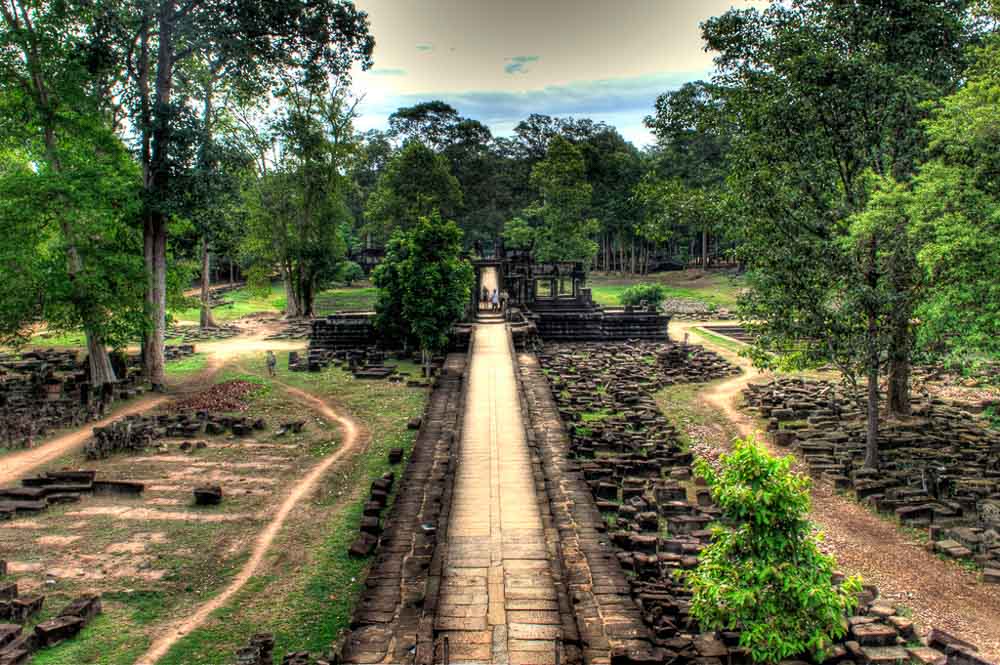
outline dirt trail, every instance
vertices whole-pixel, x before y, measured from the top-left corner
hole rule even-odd
[[[263,327],[251,335],[198,344],[195,350],[208,356],[205,368],[179,385],[173,386],[170,394],[147,394],[99,421],[87,423],[77,429],[57,436],[35,447],[0,457],[0,486],[15,482],[40,467],[81,447],[91,435],[93,428],[104,426],[121,417],[146,413],[164,404],[179,392],[185,393],[202,389],[212,380],[226,361],[238,356],[268,350],[288,350],[301,348],[304,342],[265,340],[266,336],[274,332],[273,327]]]
[[[1000,663],[1000,594],[995,587],[978,582],[977,575],[951,562],[943,561],[925,550],[921,543],[908,536],[893,523],[868,511],[855,501],[835,493],[828,484],[816,482],[812,492],[812,519],[825,535],[823,549],[835,556],[841,571],[859,575],[879,588],[882,596],[893,604],[909,607],[924,634],[934,626],[977,645],[984,656]],[[741,436],[754,435],[775,454],[788,454],[787,450],[777,449],[752,418],[738,408],[741,390],[759,374],[749,361],[703,337],[692,335],[691,340],[718,353],[741,368],[743,373],[712,386],[699,394],[705,403],[720,410],[732,423]],[[694,327],[708,323],[673,322],[670,327],[675,338]]]
[[[225,605],[234,595],[242,589],[255,573],[293,509],[314,490],[317,484],[330,468],[345,457],[360,451],[368,438],[362,435],[362,426],[351,417],[338,414],[323,401],[303,391],[279,382],[274,382],[291,395],[305,403],[328,420],[338,423],[343,433],[343,440],[336,450],[315,466],[298,483],[284,499],[273,517],[266,527],[257,537],[250,557],[236,576],[223,591],[196,609],[194,613],[172,626],[166,627],[143,656],[136,661],[136,665],[153,665],[166,655],[172,646],[203,624],[213,612]]]

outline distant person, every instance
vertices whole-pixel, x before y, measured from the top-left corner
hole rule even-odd
[[[276,374],[276,370],[277,360],[275,354],[270,350],[266,350],[266,364],[268,373],[270,377],[274,377]]]
[[[488,305],[490,295],[487,287],[483,285],[481,293],[481,299],[480,301],[482,306]]]
[[[498,290],[495,288],[492,293],[492,297],[491,301],[492,305],[491,311],[495,312],[499,310],[499,297]]]

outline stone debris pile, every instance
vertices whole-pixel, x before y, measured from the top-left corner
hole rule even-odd
[[[102,612],[100,596],[95,595],[80,596],[71,602],[53,618],[40,622],[29,631],[24,624],[40,611],[44,601],[44,596],[18,597],[16,584],[5,585],[0,581],[0,621],[8,621],[12,623],[0,623],[0,665],[21,665],[28,662],[34,653],[74,637]]]
[[[984,568],[984,581],[1000,584],[1000,432],[987,427],[983,421],[952,402],[935,398],[914,400],[911,419],[883,423],[879,431],[880,469],[863,468],[866,433],[860,405],[840,386],[829,382],[786,378],[749,386],[744,394],[748,406],[765,420],[777,445],[793,447],[808,466],[811,475],[828,481],[836,488],[852,492],[857,499],[895,517],[904,525],[919,528],[930,528],[931,546],[936,553],[953,558],[970,558]]]
[[[691,595],[680,573],[698,566],[700,552],[713,538],[708,526],[720,516],[703,481],[691,477],[692,454],[681,445],[676,431],[656,407],[652,393],[668,381],[707,380],[727,370],[696,354],[618,349],[546,348],[537,361],[552,389],[548,396],[538,387],[542,374],[529,367],[522,369],[534,433],[532,438],[553,492],[557,525],[563,538],[562,551],[572,593],[577,601],[584,659],[603,656],[595,644],[610,645],[612,662],[666,662],[708,665],[749,662],[749,654],[739,647],[739,632],[702,633],[689,613]],[[938,639],[922,645],[906,612],[879,601],[878,590],[866,585],[854,615],[846,618],[849,629],[825,662],[864,665],[913,661],[929,665],[984,665],[974,647]],[[627,594],[634,603],[636,618],[615,598]],[[604,552],[612,552],[616,566],[609,566]],[[686,358],[693,366],[686,372],[679,366]],[[552,424],[546,414],[557,415],[560,423]]]
[[[21,479],[21,487],[0,488],[0,521],[11,519],[16,516],[43,512],[53,505],[79,502],[85,494],[110,494],[135,496],[144,492],[144,484],[131,481],[105,480],[96,480],[96,470],[62,470],[46,472],[38,476]]]
[[[104,427],[94,427],[92,438],[85,443],[84,452],[88,459],[104,459],[118,453],[142,453],[155,442],[165,438],[190,438],[202,435],[220,435],[230,432],[239,438],[267,428],[264,419],[241,416],[216,415],[206,411],[197,411],[178,414],[164,414],[148,416],[138,415],[125,416]]]
[[[90,383],[88,362],[78,360],[76,351],[36,350],[16,356],[0,353],[0,447],[13,448],[30,448],[41,438],[58,429],[79,426],[102,417],[109,402],[113,399],[130,399],[145,392],[140,369],[120,356],[113,356],[113,365],[119,381],[100,390],[95,389]]]

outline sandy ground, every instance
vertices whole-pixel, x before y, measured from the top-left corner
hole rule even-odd
[[[166,394],[146,394],[112,415],[97,422],[88,423],[78,429],[57,436],[29,449],[8,454],[0,458],[0,485],[10,484],[30,474],[36,469],[83,446],[95,427],[105,426],[122,416],[146,413],[164,404],[179,392],[189,392],[200,389],[211,381],[225,362],[239,356],[256,353],[262,354],[269,349],[275,351],[301,349],[304,342],[285,340],[269,340],[263,339],[275,331],[275,326],[261,326],[250,335],[196,344],[196,352],[207,354],[208,360],[204,370],[189,378]]]
[[[225,589],[210,600],[198,607],[191,615],[179,619],[174,625],[166,626],[144,655],[136,661],[136,665],[153,665],[168,653],[169,649],[181,639],[202,625],[214,611],[225,605],[254,575],[292,510],[314,490],[321,479],[334,465],[362,449],[368,438],[362,431],[361,425],[349,416],[339,414],[323,401],[298,389],[282,384],[278,384],[289,394],[302,402],[328,420],[338,423],[343,433],[342,442],[334,451],[311,469],[292,489],[284,498],[273,517],[262,532],[258,534],[249,559]]]
[[[976,575],[951,562],[938,558],[888,520],[873,514],[854,501],[835,493],[827,484],[817,482],[813,489],[812,519],[824,534],[823,548],[836,557],[840,569],[847,573],[859,575],[879,588],[883,599],[910,608],[923,634],[935,626],[978,646],[983,655],[995,662],[1000,662],[1000,588],[980,583]],[[743,369],[742,374],[714,385],[700,394],[705,403],[721,411],[732,423],[741,436],[753,434],[776,454],[788,453],[775,447],[753,419],[739,408],[743,388],[756,377],[766,378],[745,359],[692,333],[691,340],[719,353]],[[681,339],[686,330],[706,323],[672,322],[670,332],[675,339]]]

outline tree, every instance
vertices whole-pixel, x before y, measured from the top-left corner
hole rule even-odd
[[[420,219],[436,212],[445,217],[453,217],[462,204],[462,193],[458,182],[451,173],[447,159],[435,153],[419,141],[411,140],[389,163],[385,171],[380,177],[376,188],[369,198],[365,213],[366,231],[376,238],[382,240],[389,238],[394,230],[399,229],[406,231],[416,226]]]
[[[397,230],[390,241],[384,261],[376,270],[373,279],[379,290],[376,324],[384,335],[415,339],[421,350],[426,376],[430,376],[430,360],[432,355],[447,348],[451,327],[463,317],[471,292],[474,276],[471,265],[463,257],[462,234],[456,223],[443,221],[437,212],[418,220],[417,224],[408,231]],[[389,313],[400,316],[395,321],[387,318]]]
[[[435,151],[441,151],[454,140],[455,127],[462,121],[456,109],[442,101],[434,100],[399,109],[388,117],[390,133],[405,142],[416,140]]]
[[[354,148],[354,133],[351,124],[355,112],[340,89],[336,89],[328,96],[320,96],[309,90],[290,88],[283,93],[286,111],[276,130],[281,139],[283,160],[251,187],[248,198],[250,211],[248,231],[244,244],[244,254],[253,261],[252,280],[258,288],[270,288],[270,278],[276,267],[286,284],[286,315],[290,317],[312,317],[315,295],[321,288],[335,279],[346,254],[346,245],[342,231],[350,218],[346,203],[348,184],[343,168]]]
[[[131,304],[103,290],[102,269],[87,265],[89,250],[116,233],[123,218],[86,193],[87,177],[107,177],[107,182],[95,182],[121,204],[118,195],[128,189],[128,177],[136,175],[122,159],[121,145],[110,136],[99,82],[108,75],[110,54],[102,41],[100,3],[46,3],[33,0],[14,0],[0,4],[3,29],[0,33],[0,92],[5,113],[22,121],[4,124],[5,138],[29,146],[19,165],[8,162],[8,203],[20,199],[19,185],[44,198],[8,210],[26,225],[38,224],[36,239],[50,249],[44,252],[51,260],[51,250],[62,248],[66,268],[55,273],[62,285],[46,280],[43,285],[58,293],[76,310],[62,321],[74,321],[83,327],[87,343],[91,380],[96,386],[116,381],[105,344],[113,326],[103,318],[109,315],[112,303],[122,306],[121,312],[132,312]],[[12,300],[26,306],[6,309],[5,329],[18,331],[25,322],[16,318],[39,313],[26,299],[31,290]],[[37,174],[27,173],[22,169],[27,160],[37,165]],[[101,257],[90,254],[90,260],[102,261]]]
[[[772,458],[751,439],[737,440],[732,453],[721,455],[721,471],[715,472],[703,459],[698,462],[697,472],[708,481],[714,500],[721,510],[723,525],[714,529],[713,542],[701,551],[699,565],[686,576],[693,592],[690,611],[702,630],[739,630],[741,647],[748,649],[754,661],[773,663],[809,652],[821,663],[835,640],[846,634],[848,613],[856,606],[861,584],[858,578],[849,578],[839,585],[833,583],[835,560],[819,550],[813,526],[807,519],[810,502],[808,478],[791,472],[792,457]]]
[[[953,89],[966,62],[962,47],[970,40],[966,1],[952,0],[913,0],[881,6],[875,12],[866,3],[834,3],[800,0],[790,3],[773,2],[766,10],[733,10],[704,24],[703,31],[709,47],[717,53],[714,83],[726,123],[735,128],[727,160],[730,211],[749,275],[750,293],[741,311],[753,323],[757,350],[782,353],[792,360],[832,360],[843,351],[857,350],[857,321],[867,319],[865,334],[889,341],[890,390],[903,390],[909,383],[892,377],[907,373],[912,352],[911,311],[900,310],[890,321],[873,317],[865,299],[849,295],[874,290],[871,270],[857,270],[856,243],[848,242],[851,216],[864,212],[872,189],[870,174],[904,180],[911,176],[924,146],[919,124],[926,113],[923,103]],[[877,450],[878,394],[869,390],[869,445]],[[908,393],[890,395],[889,404],[909,404]],[[913,279],[898,279],[899,288],[909,289]],[[875,355],[867,344],[866,362],[874,365]],[[876,377],[880,367],[868,366],[863,373]],[[876,238],[868,257],[880,255]],[[847,311],[844,302],[863,306],[860,310]],[[901,308],[914,298],[894,298]]]
[[[963,359],[982,353],[994,355],[1000,353],[1000,269],[1000,158],[995,147],[1000,143],[1000,129],[996,109],[1000,94],[1000,38],[992,36],[978,52],[962,89],[938,102],[926,127],[929,143],[930,160],[922,166],[914,184],[910,214],[914,221],[912,229],[920,271],[927,284],[926,295],[917,310],[922,345]]]
[[[546,158],[533,167],[531,179],[532,183],[541,193],[542,199],[525,213],[538,220],[535,231],[534,257],[541,262],[582,262],[589,266],[597,251],[597,244],[590,238],[599,231],[598,221],[589,216],[591,201],[592,187],[585,179],[585,165],[580,149],[562,137],[555,137],[550,143]]]
[[[127,53],[127,81],[123,95],[129,102],[133,126],[139,134],[139,156],[145,178],[144,251],[148,277],[147,302],[153,324],[143,344],[144,365],[155,390],[163,387],[163,350],[165,325],[168,222],[176,213],[177,177],[190,163],[192,136],[178,130],[188,113],[181,99],[176,98],[175,74],[195,56],[209,63],[219,63],[228,78],[268,79],[280,70],[287,76],[297,76],[305,84],[322,90],[329,74],[344,74],[356,60],[369,67],[374,43],[368,31],[367,15],[345,0],[245,2],[241,0],[132,0],[119,10],[121,51]]]

